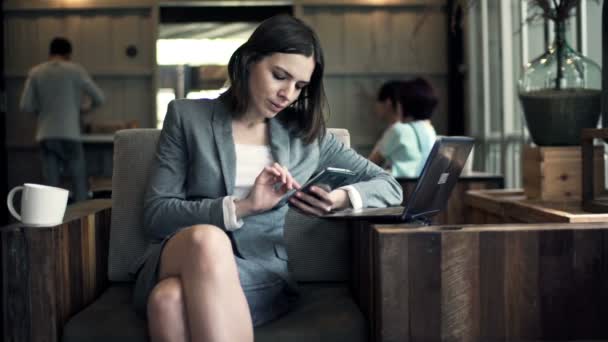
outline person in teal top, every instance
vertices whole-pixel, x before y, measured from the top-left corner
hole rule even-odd
[[[374,118],[384,122],[387,126],[381,137],[374,147],[368,158],[371,161],[386,169],[390,169],[390,164],[378,151],[380,142],[385,140],[387,135],[395,124],[400,123],[403,117],[400,94],[401,88],[404,81],[400,80],[389,80],[382,84],[379,90],[374,109]]]
[[[376,164],[390,168],[393,177],[418,177],[429,154],[437,135],[430,119],[438,101],[430,84],[422,78],[417,78],[412,80],[400,82],[398,86],[398,101],[395,112],[402,115],[401,120],[395,122],[387,129],[368,158]]]

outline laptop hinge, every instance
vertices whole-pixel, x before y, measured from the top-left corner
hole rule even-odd
[[[432,210],[434,211],[423,212],[425,213],[420,213],[416,215],[413,215],[409,217],[409,221],[419,223],[427,226],[432,224],[432,217],[440,211],[438,210]]]
[[[410,217],[406,220],[410,223],[414,223],[419,224],[424,226],[428,226],[431,225],[432,221],[433,220],[429,217],[423,215],[419,215],[419,216]]]
[[[416,218],[416,222],[422,223],[421,224],[426,226],[430,226],[432,222],[432,219],[426,216],[424,216]]]

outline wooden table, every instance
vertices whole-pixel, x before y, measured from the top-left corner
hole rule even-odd
[[[504,176],[482,172],[474,172],[476,171],[461,175],[451,195],[446,208],[440,213],[433,218],[433,224],[464,224],[470,222],[471,218],[463,199],[468,190],[495,189],[500,189],[504,187]],[[404,190],[404,204],[407,200],[409,195],[414,189],[418,178],[396,178]]]
[[[608,214],[599,214],[586,212],[582,210],[582,206],[580,201],[573,201],[551,202],[527,199],[522,189],[503,189],[499,190],[478,190],[468,191],[465,197],[465,203],[469,211],[470,223],[480,224],[489,223],[532,223],[555,222],[571,223],[590,222],[608,222]]]
[[[367,229],[361,223],[355,244],[360,254],[357,267],[361,271],[354,274],[358,285],[355,290],[363,310],[371,323],[371,341],[471,341],[608,340],[608,325],[605,321],[608,316],[608,223],[582,223],[572,224],[539,224],[417,227],[402,225],[373,225]],[[371,297],[360,296],[365,293],[374,293]]]
[[[69,318],[81,308],[94,300],[107,286],[107,260],[111,214],[111,200],[90,200],[68,206],[62,223],[53,227],[29,227],[20,223],[0,227],[0,255],[2,292],[0,306],[0,313],[3,321],[0,340],[9,341],[54,341]]]

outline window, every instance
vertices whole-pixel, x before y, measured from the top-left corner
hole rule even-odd
[[[161,128],[168,104],[174,98],[215,98],[228,88],[227,64],[234,51],[247,40],[259,23],[266,18],[280,13],[291,14],[293,7],[280,4],[276,1],[254,6],[243,6],[237,3],[218,6],[216,1],[212,3],[201,1],[190,7],[184,7],[169,3],[161,5],[160,12],[159,38],[157,42],[157,61],[159,73],[159,88],[157,94],[157,127]]]
[[[467,71],[467,110],[469,114],[468,132],[477,138],[474,169],[505,175],[505,187],[521,187],[521,151],[523,144],[530,143],[517,93],[517,84],[523,65],[536,56],[541,54],[552,40],[552,28],[549,23],[539,22],[523,24],[528,15],[527,0],[496,1],[492,0],[479,0],[468,12],[465,30]],[[570,44],[596,62],[601,64],[601,15],[601,4],[588,0],[581,0],[581,11],[571,22],[568,35]]]
[[[228,82],[227,69],[227,64],[234,51],[247,40],[257,25],[257,23],[215,23],[161,24],[159,38],[157,42],[157,61],[159,72],[159,83],[160,87],[157,93],[157,127],[161,128],[169,101],[175,98],[217,98],[227,87]]]

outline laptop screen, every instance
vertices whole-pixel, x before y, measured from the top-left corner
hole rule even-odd
[[[438,137],[434,144],[421,172],[415,188],[405,204],[405,209],[403,215],[403,220],[421,217],[428,218],[433,215],[442,210],[446,205],[450,195],[457,182],[461,172],[474,145],[474,139],[470,137],[453,137]]]

